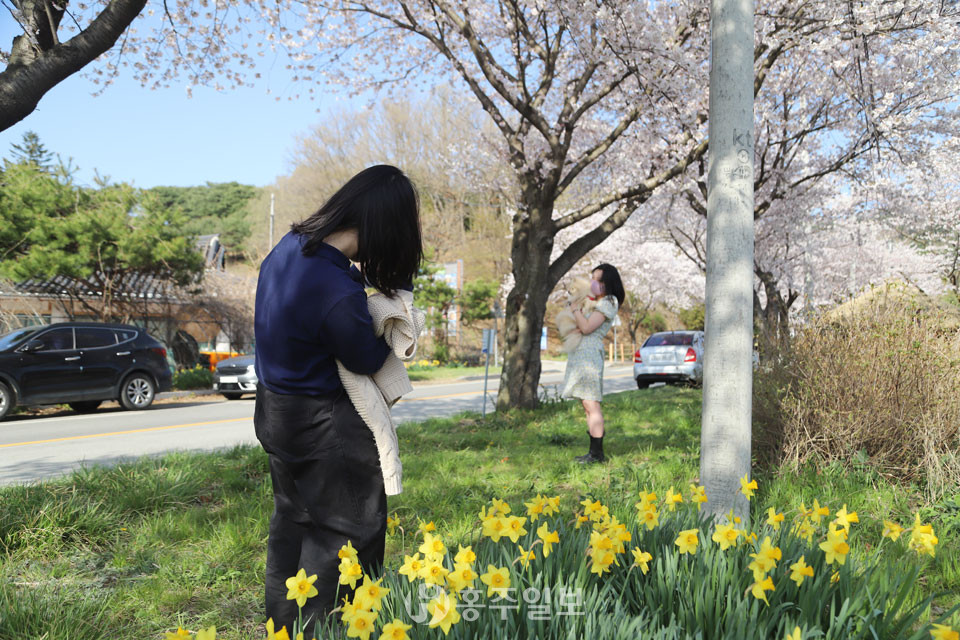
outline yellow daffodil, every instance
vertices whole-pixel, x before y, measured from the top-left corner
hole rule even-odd
[[[820,505],[817,499],[814,499],[813,506],[809,514],[811,519],[815,524],[819,525],[822,517],[828,517],[830,514],[829,508]]]
[[[199,630],[196,635],[194,640],[216,640],[216,628],[212,626],[208,628]]]
[[[747,568],[753,573],[754,581],[756,582],[760,582],[767,576],[767,566],[762,560],[754,560],[749,563]]]
[[[439,536],[435,536],[428,532],[424,532],[424,540],[418,549],[420,553],[424,554],[425,558],[433,558],[435,559],[444,555],[446,551],[445,545]]]
[[[799,537],[806,540],[809,545],[812,542],[813,536],[816,530],[813,524],[805,517],[804,517],[796,528],[796,532]]]
[[[680,532],[674,544],[679,548],[679,554],[696,554],[699,539],[698,538],[699,529],[688,529]]]
[[[391,590],[381,585],[382,577],[376,581],[371,581],[369,576],[365,576],[363,584],[357,589],[354,597],[354,601],[359,608],[380,611],[382,604],[382,600]]]
[[[498,515],[505,516],[511,514],[511,508],[508,503],[495,497],[492,501],[492,512]]]
[[[614,541],[609,537],[602,533],[595,531],[591,533],[589,544],[590,548],[595,552],[598,550],[603,551],[611,551],[614,549],[615,545]]]
[[[834,571],[831,576],[831,584],[834,584],[838,582],[840,576],[839,571]]]
[[[749,501],[750,500],[758,488],[756,481],[748,478],[748,474],[745,474],[743,478],[740,479],[741,491]]]
[[[500,538],[507,535],[508,523],[507,518],[495,516],[489,516],[483,521],[482,530],[482,535],[489,537],[494,543],[499,542]]]
[[[509,538],[515,545],[518,541],[520,536],[525,535],[528,531],[523,527],[526,522],[526,517],[510,516],[507,519],[504,535]]]
[[[740,524],[742,521],[740,517],[735,515],[732,508],[725,516],[728,523],[733,524]]]
[[[425,523],[421,520],[418,520],[418,532],[424,534],[435,531],[436,527],[433,521]]]
[[[589,522],[589,517],[585,515],[580,515],[576,517],[575,525],[574,529],[579,529],[583,523]]]
[[[598,576],[610,570],[610,566],[615,563],[616,559],[615,554],[611,551],[604,551],[595,549],[591,557],[591,572],[597,574]]]
[[[757,532],[751,532],[747,533],[746,531],[741,529],[739,532],[740,536],[744,538],[744,543],[751,544],[755,543],[758,538]]]
[[[460,544],[458,547],[458,551],[454,558],[454,564],[457,565],[465,564],[472,565],[476,560],[476,555],[471,546],[464,547]]]
[[[424,564],[420,558],[420,554],[417,553],[413,556],[404,556],[404,561],[398,573],[407,577],[409,582],[414,582],[419,576]]]
[[[546,498],[546,504],[544,508],[544,515],[554,515],[559,513],[560,496],[554,496],[556,497]]]
[[[642,551],[638,547],[631,550],[634,560],[633,566],[638,567],[644,575],[648,573],[649,569],[649,563],[652,559],[652,555],[650,553]]]
[[[552,544],[559,544],[559,536],[557,531],[549,532],[547,523],[543,523],[537,530],[537,535],[539,539],[543,541],[543,557],[546,558],[550,555],[552,548]]]
[[[313,585],[318,576],[314,574],[308,577],[304,569],[301,568],[295,576],[286,580],[286,586],[288,590],[287,597],[288,600],[296,600],[298,607],[302,608],[305,604],[308,598],[316,596],[319,593]]]
[[[343,585],[350,585],[351,589],[355,588],[358,581],[363,577],[363,573],[361,565],[355,561],[344,559],[339,566],[340,575],[339,579],[339,583]]]
[[[812,578],[814,575],[814,571],[812,567],[806,565],[804,556],[801,556],[798,561],[790,565],[791,572],[790,579],[793,580],[800,588],[806,576]]]
[[[529,550],[525,550],[521,545],[517,545],[519,553],[517,560],[525,568],[529,567],[530,561],[535,560],[536,556],[534,549]]]
[[[413,627],[411,625],[405,624],[400,620],[395,618],[393,621],[381,627],[380,640],[409,640],[409,637],[406,632]]]
[[[440,561],[432,561],[426,563],[424,567],[421,569],[420,576],[426,584],[432,584],[440,586],[444,585],[449,572]]]
[[[451,590],[458,593],[463,589],[472,585],[473,581],[479,576],[469,565],[455,565],[455,569],[447,575],[447,584]]]
[[[358,610],[363,610],[359,608],[345,596],[343,599],[343,603],[340,608],[341,614],[341,620],[344,625],[349,625],[350,621]]]
[[[667,492],[665,498],[665,503],[669,510],[669,511],[673,512],[676,508],[676,504],[682,503],[683,499],[682,494],[678,492],[674,492],[674,488],[672,485]]]
[[[386,523],[387,525],[389,535],[394,535],[399,524],[399,519],[395,512],[392,516],[388,516]]]
[[[785,636],[784,640],[802,640],[802,631],[800,627],[796,626],[793,631],[789,633]]]
[[[347,631],[347,638],[359,638],[362,640],[368,640],[375,629],[375,624],[377,616],[377,612],[357,608],[350,619]]]
[[[273,619],[269,618],[265,625],[267,633],[267,640],[291,640],[285,626],[275,633],[275,627]]]
[[[511,583],[509,573],[509,569],[505,567],[498,568],[491,564],[488,567],[487,573],[480,576],[482,582],[488,586],[487,597],[491,597],[495,593],[504,592],[510,587]]]
[[[882,531],[882,536],[891,539],[893,542],[898,540],[903,531],[903,527],[896,523],[888,520],[884,520],[884,527]]]
[[[716,526],[711,539],[719,545],[721,550],[725,551],[732,546],[735,546],[739,535],[739,530],[735,529],[733,525],[729,524],[722,524]]]
[[[911,536],[908,547],[920,554],[925,554],[935,557],[935,548],[938,543],[938,539],[934,533],[932,525],[928,524],[923,524],[918,513],[915,516],[914,525],[911,530]]]
[[[690,484],[691,497],[691,501],[697,504],[698,511],[700,511],[702,504],[708,502],[705,487],[692,484]]]
[[[757,599],[762,600],[769,605],[765,592],[776,590],[771,577],[767,576],[761,581],[756,582],[750,586],[750,590],[753,596]]]
[[[530,502],[524,503],[527,508],[527,515],[531,522],[535,522],[544,512],[546,505],[546,499],[538,493],[537,496]]]
[[[933,624],[930,633],[931,637],[935,640],[960,640],[960,632],[957,631],[946,625],[937,624]]]
[[[843,536],[836,530],[831,530],[828,534],[827,540],[819,544],[819,548],[825,552],[826,556],[826,562],[831,565],[835,562],[840,565],[844,564],[847,555],[850,549]]]
[[[338,557],[341,561],[345,559],[349,559],[355,561],[353,562],[358,562],[358,557],[356,549],[352,547],[352,543],[349,539],[346,544],[347,545],[342,546],[338,552]]]
[[[441,592],[438,597],[428,603],[427,609],[431,616],[428,627],[435,628],[439,627],[446,636],[453,625],[460,621],[461,617],[456,608],[456,601],[445,592]]]
[[[648,530],[652,530],[658,526],[659,522],[658,517],[658,513],[655,507],[654,507],[641,512],[640,519],[643,524]]]
[[[855,523],[859,522],[857,512],[852,512],[848,513],[846,509],[846,504],[844,504],[842,508],[837,511],[835,519],[833,522],[838,526],[844,529],[845,532],[849,533],[851,523]]]
[[[781,525],[784,520],[784,515],[781,513],[777,513],[774,507],[770,507],[768,510],[767,524],[771,526],[774,530],[778,531]]]
[[[178,626],[177,631],[175,632],[169,632],[165,633],[165,640],[182,640],[186,639],[189,640],[193,637],[188,630],[182,629],[184,628]]]

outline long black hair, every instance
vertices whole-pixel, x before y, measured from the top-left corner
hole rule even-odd
[[[291,230],[307,238],[302,250],[305,255],[313,254],[327,236],[336,231],[355,228],[358,232],[358,253],[356,259],[367,282],[381,292],[391,295],[399,288],[410,285],[418,271],[423,257],[423,250],[419,211],[419,199],[415,186],[401,170],[389,165],[375,165],[361,171],[349,180],[320,207],[318,211],[303,221],[291,225]]]
[[[607,263],[602,263],[592,271],[601,271],[601,276],[600,280],[604,288],[604,295],[610,295],[615,297],[618,302],[618,306],[622,306],[625,298],[625,292],[621,277],[617,269],[613,266]]]

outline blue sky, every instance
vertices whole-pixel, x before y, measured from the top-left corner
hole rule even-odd
[[[81,74],[75,74],[49,91],[32,114],[10,129],[0,132],[0,157],[10,157],[10,144],[19,143],[27,130],[36,132],[48,150],[73,159],[80,184],[91,184],[95,170],[116,182],[125,181],[144,188],[160,185],[186,186],[231,181],[262,186],[272,183],[277,176],[288,173],[290,152],[296,135],[304,133],[321,118],[321,112],[361,103],[340,98],[287,100],[295,92],[279,59],[272,70],[264,67],[256,88],[219,91],[203,87],[194,88],[192,99],[187,97],[185,85],[153,92],[127,77],[122,77],[97,98],[91,95],[98,88]],[[0,42],[5,50],[16,33],[12,19],[0,19]]]

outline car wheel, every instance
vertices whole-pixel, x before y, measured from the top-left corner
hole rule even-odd
[[[228,400],[237,400],[241,399],[243,394],[237,393],[223,393],[222,395]]]
[[[150,406],[154,400],[156,389],[154,382],[148,375],[141,373],[136,373],[129,376],[121,386],[120,403],[126,410],[137,410],[144,409]]]
[[[100,405],[102,401],[96,400],[98,401],[84,401],[68,403],[71,409],[78,413],[89,413],[95,411]]]
[[[14,398],[10,389],[4,383],[0,382],[0,419],[1,421],[14,406]]]
[[[638,389],[645,389],[649,387],[651,383],[642,381],[641,382],[638,378],[637,383]]]

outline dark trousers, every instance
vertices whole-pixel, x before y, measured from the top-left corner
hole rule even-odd
[[[387,503],[375,439],[343,390],[323,397],[296,396],[273,393],[262,386],[258,388],[254,420],[256,434],[269,457],[275,507],[270,523],[265,582],[266,613],[278,629],[285,625],[290,632],[297,617],[296,601],[287,599],[286,580],[303,568],[308,575],[317,574],[317,596],[308,600],[303,610],[303,619],[323,620],[351,590],[339,584],[339,549],[350,540],[367,575],[379,575],[384,557]],[[311,637],[312,623],[304,637]]]

